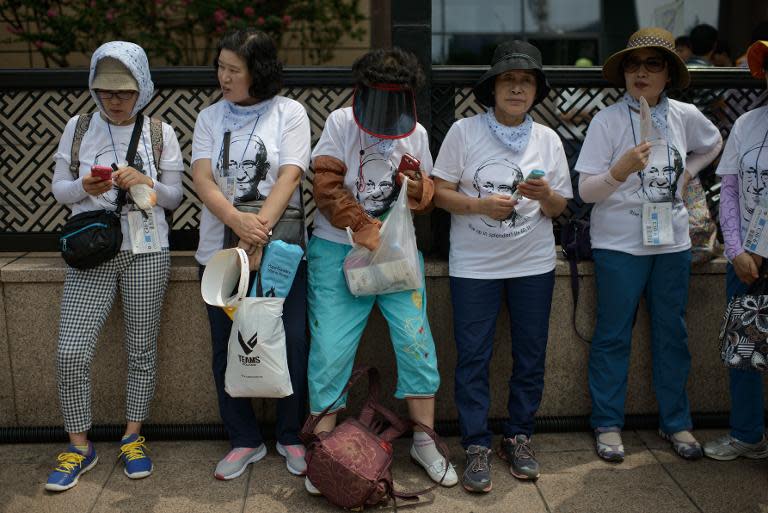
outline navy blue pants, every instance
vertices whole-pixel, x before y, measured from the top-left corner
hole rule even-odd
[[[757,443],[763,438],[765,429],[764,418],[764,411],[763,374],[755,370],[729,369],[731,408],[730,419],[731,435],[741,441],[748,443]],[[726,280],[726,290],[729,301],[733,296],[747,293],[748,286],[739,280],[730,262],[727,267]]]
[[[278,399],[277,410],[276,438],[283,445],[300,444],[299,433],[306,416],[308,341],[306,335],[306,262],[302,261],[297,272],[290,292],[284,304],[283,319],[286,334],[287,356],[292,386],[294,393],[287,397]],[[213,375],[217,390],[219,410],[232,447],[256,447],[264,442],[252,405],[250,398],[232,398],[225,392],[224,385],[228,344],[232,322],[222,308],[206,305],[211,331],[212,347],[213,351],[212,364]],[[205,267],[200,267],[201,277]]]
[[[463,446],[476,445],[490,447],[492,435],[487,423],[490,404],[489,369],[497,320],[503,293],[506,297],[510,320],[513,362],[512,375],[509,380],[508,418],[504,424],[504,437],[511,437],[518,434],[532,435],[534,427],[534,416],[540,404],[544,385],[545,358],[552,296],[554,285],[554,271],[539,275],[505,279],[490,279],[450,278],[455,338],[457,347],[457,366],[455,376],[455,399],[458,412]]]
[[[685,318],[688,296],[691,256],[690,250],[671,253],[638,256],[614,250],[594,249],[593,253],[597,296],[597,322],[590,349],[589,362],[589,385],[592,402],[591,427],[623,427],[634,316],[641,297],[644,293],[651,323],[651,341],[653,372],[653,384],[658,404],[661,430],[669,434],[693,428],[686,386],[691,364]]]

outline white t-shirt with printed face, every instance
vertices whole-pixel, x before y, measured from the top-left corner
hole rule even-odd
[[[297,165],[303,172],[308,168],[310,152],[310,132],[309,121],[304,107],[296,101],[276,95],[257,121],[233,132],[230,137],[229,156],[229,171],[235,173],[235,183],[234,202],[242,202],[267,198],[277,180],[280,167],[286,165]],[[194,132],[192,152],[192,163],[200,159],[210,159],[214,178],[222,192],[226,191],[226,178],[223,172],[224,117],[227,107],[225,103],[220,101],[201,111],[197,119]],[[216,252],[222,249],[225,230],[224,224],[203,205],[200,222],[200,240],[195,257],[200,264],[205,265]],[[301,202],[300,191],[296,189],[288,204],[299,208]]]
[[[545,171],[544,177],[554,191],[566,198],[573,197],[568,166],[561,141],[554,131],[537,123],[533,123],[529,141],[524,151],[519,154],[513,153],[496,138],[489,128],[483,114],[456,121],[443,141],[433,172],[434,176],[455,184],[460,193],[476,198],[483,198],[495,194],[511,195],[530,172],[535,169]],[[451,214],[449,274],[455,277],[482,279],[499,279],[542,274],[554,269],[556,257],[551,219],[542,214],[539,201],[522,198],[509,218],[500,221],[478,214]]]
[[[717,175],[738,175],[741,238],[745,239],[755,208],[768,200],[768,105],[751,111],[739,117],[734,124],[729,136],[719,164],[717,170]]]
[[[327,120],[321,136],[312,153],[313,160],[319,156],[329,156],[343,161],[347,168],[344,183],[345,188],[350,191],[360,205],[373,217],[378,217],[385,213],[396,199],[400,190],[395,181],[400,159],[406,152],[421,161],[421,170],[430,175],[432,168],[432,160],[427,133],[423,126],[418,124],[412,134],[407,137],[395,140],[391,155],[385,157],[377,144],[370,145],[365,133],[359,128],[354,119],[351,106],[331,112]],[[346,231],[333,226],[323,213],[318,210],[315,215],[313,235],[336,243],[349,244],[349,239]]]
[[[592,248],[616,250],[636,255],[645,255],[677,252],[690,248],[688,213],[683,202],[681,189],[678,185],[685,168],[685,160],[688,153],[705,153],[712,150],[720,139],[718,130],[695,106],[669,99],[666,134],[659,134],[655,128],[651,138],[652,146],[648,164],[644,170],[634,173],[607,198],[595,204],[589,221]],[[591,123],[575,167],[578,172],[589,175],[606,173],[628,151],[640,143],[639,114],[631,110],[625,102],[621,101],[598,112]],[[672,244],[649,246],[643,244],[642,212],[644,203],[659,203],[672,202],[672,220],[674,240]]]
[[[89,127],[82,140],[79,152],[79,176],[83,177],[91,173],[91,166],[98,165],[110,167],[114,164],[125,162],[128,148],[134,128],[133,124],[119,126],[108,124],[99,114],[93,114]],[[184,173],[184,162],[176,135],[172,127],[162,122],[163,146],[159,166],[163,173],[171,172]],[[145,116],[134,162],[134,168],[150,177],[153,181],[158,182],[157,164],[152,153],[149,118]],[[87,195],[84,199],[71,205],[73,215],[83,212],[101,209],[115,210],[117,203],[118,187],[114,184],[112,190],[97,196]],[[54,155],[54,160],[65,162],[67,167],[71,164],[71,148],[79,115],[69,120],[60,139],[57,151]],[[156,205],[153,210],[161,246],[168,247],[168,235],[169,229],[163,208]],[[124,235],[121,250],[131,250],[127,213],[132,208],[129,204],[124,207],[120,225]]]

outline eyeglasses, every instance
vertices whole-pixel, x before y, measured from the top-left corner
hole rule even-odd
[[[650,57],[644,60],[631,56],[626,58],[622,62],[622,67],[624,71],[630,73],[638,71],[641,65],[644,66],[647,71],[653,73],[657,73],[663,71],[667,64],[665,59],[660,57]]]
[[[120,100],[128,100],[132,98],[136,94],[135,91],[115,91],[97,90],[96,93],[99,98],[106,100],[111,99],[115,97]]]

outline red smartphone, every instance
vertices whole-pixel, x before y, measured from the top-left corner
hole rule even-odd
[[[110,166],[94,165],[91,169],[91,174],[96,177],[98,177],[102,180],[110,180],[113,170]]]
[[[420,166],[420,161],[411,155],[405,152],[401,158],[398,168],[398,172],[396,176],[397,185],[401,185],[401,181],[402,182],[400,173],[405,170],[411,170],[416,172],[417,176],[419,176]]]

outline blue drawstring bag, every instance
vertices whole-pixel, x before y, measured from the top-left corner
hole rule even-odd
[[[259,271],[261,275],[261,284],[264,297],[286,298],[290,292],[295,275],[305,251],[298,245],[287,243],[281,240],[276,240],[271,242],[265,247]],[[255,297],[259,296],[257,289],[258,278],[251,287],[249,297]]]

